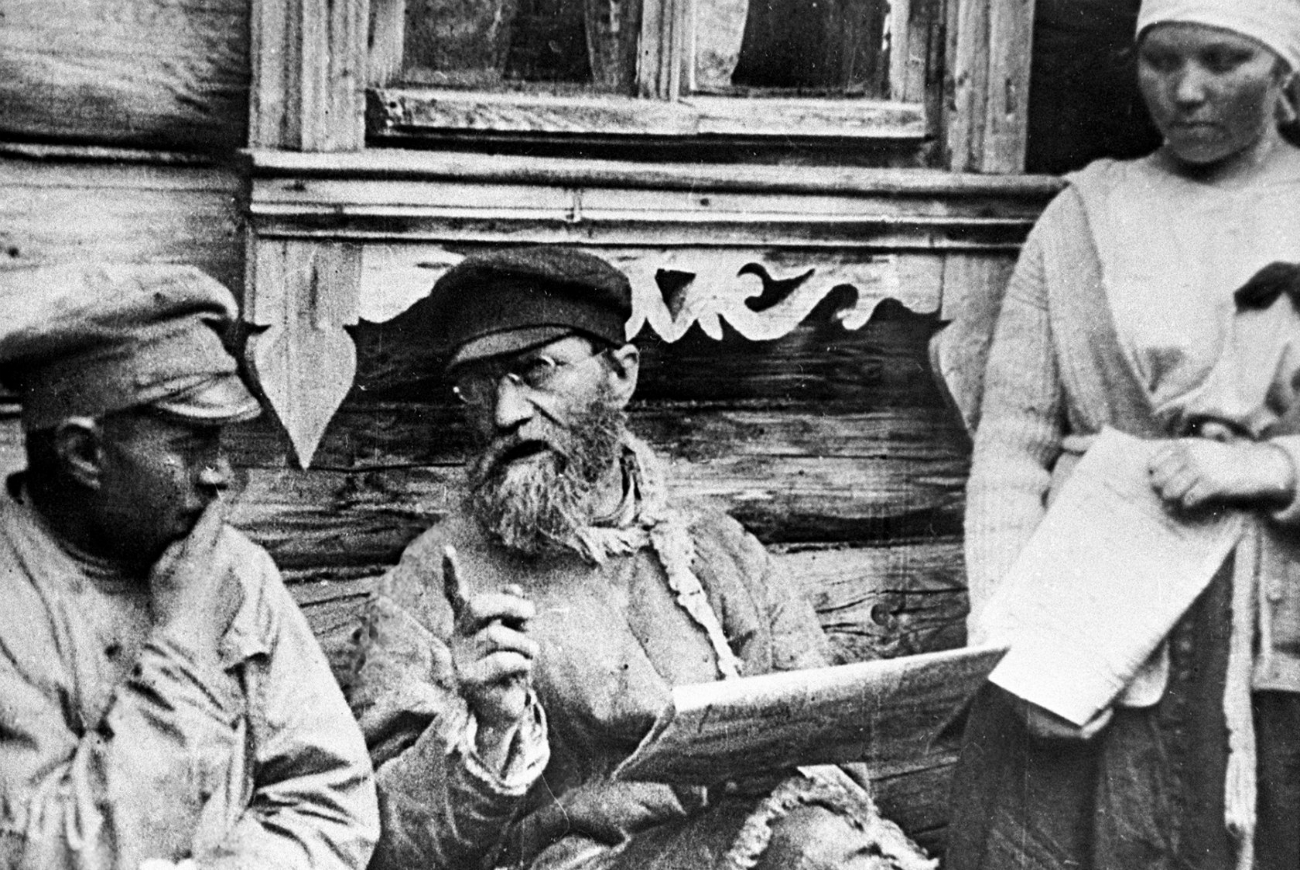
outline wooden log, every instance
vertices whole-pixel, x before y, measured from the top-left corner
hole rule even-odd
[[[954,648],[965,644],[964,618],[968,610],[958,540],[951,538],[892,543],[884,547],[772,548],[773,578],[791,583],[814,607],[837,664],[879,659]],[[391,566],[387,563],[374,563],[344,568],[333,566],[285,569],[285,577],[337,671],[346,665],[363,606],[378,577]]]
[[[630,426],[669,457],[692,461],[810,457],[921,462],[963,460],[968,452],[959,424],[940,404],[910,408],[889,407],[867,411],[847,404],[789,403],[785,404],[713,403],[637,403],[631,407]],[[457,465],[463,461],[470,444],[461,407],[407,403],[349,403],[336,415],[318,451],[314,468],[340,470],[380,469],[406,466]],[[235,463],[242,466],[277,469],[289,467],[285,437],[268,417],[231,427],[230,450]]]
[[[0,4],[0,70],[0,135],[12,138],[54,140],[147,147],[229,150],[244,146],[248,127],[249,56],[248,37],[250,4],[245,0],[213,0],[201,4],[182,0],[3,0]]]
[[[964,619],[968,610],[960,539],[952,537],[892,542],[878,547],[774,547],[775,576],[791,578],[817,611],[821,625],[831,639],[838,663],[886,658],[957,647],[965,643]]]
[[[238,294],[243,285],[244,250],[239,202],[244,183],[233,167],[178,162],[164,163],[140,154],[135,162],[114,161],[112,152],[97,152],[85,161],[78,152],[8,146],[0,149],[0,267],[88,259],[109,262],[167,262],[192,264],[204,269]]]
[[[777,459],[674,464],[672,492],[679,498],[700,499],[732,514],[765,542],[877,542],[894,538],[959,534],[965,464],[960,460],[928,462],[844,459]],[[317,471],[301,475],[290,471],[250,470],[247,488],[237,500],[233,521],[249,530],[283,566],[298,567],[313,564],[351,565],[392,560],[418,531],[445,515],[459,497],[462,475],[458,468],[434,467],[353,472]]]

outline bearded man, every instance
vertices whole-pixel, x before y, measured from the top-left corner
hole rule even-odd
[[[376,762],[383,832],[372,868],[524,866],[533,870],[649,868],[917,868],[934,866],[896,828],[875,814],[861,768],[825,768],[699,788],[612,780],[611,772],[643,739],[675,685],[827,664],[827,645],[809,605],[773,574],[765,549],[733,520],[717,511],[671,503],[657,456],[625,427],[625,410],[638,383],[639,351],[623,339],[632,293],[625,275],[593,255],[547,246],[469,257],[442,277],[410,317],[450,352],[448,368],[475,443],[462,506],[411,544],[370,602],[359,650],[352,702]]]

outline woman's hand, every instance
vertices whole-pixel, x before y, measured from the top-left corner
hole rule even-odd
[[[1268,443],[1239,440],[1223,442],[1199,438],[1182,438],[1167,442],[1152,458],[1149,467],[1152,487],[1166,503],[1186,509],[1193,509],[1216,503],[1241,503],[1251,506],[1282,507],[1295,497],[1296,472],[1289,455],[1281,448]]]

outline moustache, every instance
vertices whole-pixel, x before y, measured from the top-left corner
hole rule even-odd
[[[560,446],[547,439],[510,437],[493,440],[480,454],[474,463],[478,478],[484,478],[502,474],[513,463],[545,454],[552,456],[561,470],[567,465],[568,455]]]

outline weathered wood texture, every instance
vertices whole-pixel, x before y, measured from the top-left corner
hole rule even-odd
[[[668,458],[677,496],[713,504],[736,516],[773,549],[779,572],[812,600],[842,662],[959,646],[965,606],[960,555],[961,490],[968,460],[964,434],[942,406],[924,370],[925,339],[934,320],[898,310],[858,334],[846,335],[828,351],[856,359],[865,377],[844,384],[837,396],[801,397],[780,387],[761,400],[752,397],[764,371],[736,374],[761,355],[805,370],[804,379],[824,379],[831,366],[799,359],[783,342],[715,344],[716,360],[697,358],[696,400],[668,402],[652,396],[666,385],[662,356],[672,348],[646,349],[649,399],[635,404],[630,424]],[[445,393],[410,369],[406,401],[394,401],[404,388],[389,386],[369,396],[366,334],[382,328],[362,323],[359,385],[327,431],[312,471],[297,470],[284,433],[268,418],[232,427],[227,442],[241,478],[232,519],[264,545],[283,568],[332,656],[340,653],[356,609],[376,576],[395,561],[406,544],[456,504],[467,441],[458,410],[445,402]],[[0,469],[22,467],[20,440],[12,408],[0,424]],[[872,364],[888,369],[890,378],[871,377]]]
[[[949,61],[947,71],[950,112],[947,125],[949,168],[955,171],[1014,173],[1023,172],[1025,155],[1034,0],[950,0]]]
[[[244,146],[248,127],[249,46],[249,0],[210,0],[201,4],[186,0],[0,0],[0,137],[150,147],[196,148],[226,150]]]
[[[325,3],[314,0],[270,0],[254,3],[250,31],[252,77],[249,144],[254,147],[315,151],[352,151],[364,147],[364,91],[368,74],[368,35],[370,19],[369,0],[337,0]]]
[[[631,425],[668,457],[677,495],[713,503],[735,515],[776,551],[783,570],[814,602],[844,661],[948,647],[961,643],[964,600],[960,553],[961,503],[969,449],[960,423],[948,412],[926,369],[926,343],[939,320],[885,304],[866,328],[852,333],[828,322],[810,323],[778,342],[750,342],[732,335],[722,342],[689,336],[677,344],[645,339],[641,397],[632,409]],[[298,581],[318,585],[308,612],[321,609],[330,643],[341,641],[341,616],[367,589],[367,579],[394,561],[407,542],[455,505],[467,439],[461,420],[419,339],[387,324],[360,323],[354,330],[358,348],[358,383],[324,434],[311,471],[296,471],[286,437],[266,420],[240,427],[231,444],[236,462],[248,472],[236,516]]]
[[[91,152],[0,144],[0,266],[60,262],[78,258],[114,262],[160,262],[189,263],[201,267],[238,292],[243,285],[244,263],[241,204],[245,181],[233,167],[182,160],[163,164],[150,156],[109,149]]]

